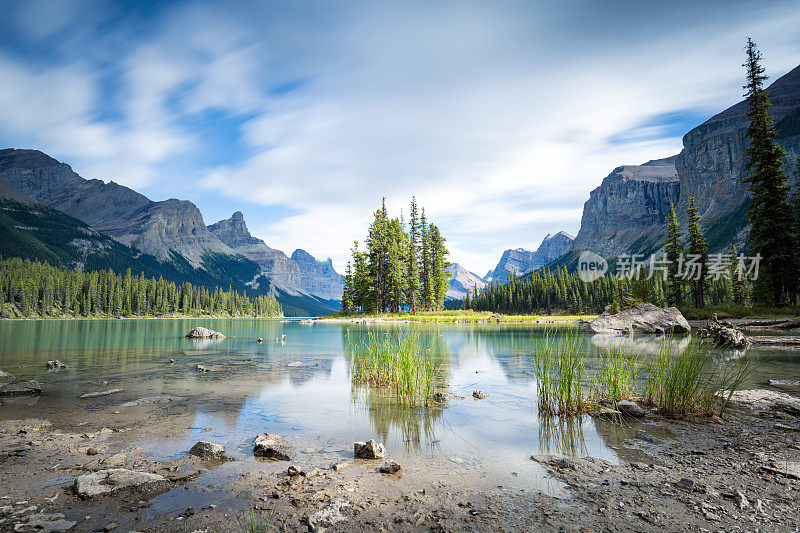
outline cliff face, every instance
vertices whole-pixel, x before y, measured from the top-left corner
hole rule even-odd
[[[195,268],[203,267],[203,256],[208,252],[235,256],[234,251],[219,240],[206,227],[199,209],[191,202],[172,199],[156,203],[137,192],[113,182],[107,183],[97,179],[85,180],[73,171],[71,167],[35,150],[0,149],[0,178],[21,193],[78,219],[124,244],[132,246],[163,261],[171,259],[171,251],[177,252]]]
[[[253,237],[246,226],[242,213],[237,211],[228,219],[222,220],[210,226],[209,230],[225,244],[258,264],[262,271],[276,287],[293,294],[298,294],[301,290],[301,272],[299,266],[283,252],[269,247],[263,240]],[[342,298],[340,293],[337,299]]]
[[[475,286],[479,291],[485,287],[486,283],[485,279],[466,269],[457,263],[453,263],[448,269],[451,274],[449,282],[449,288],[446,294],[446,298],[458,299],[462,299],[469,290],[471,294]]]
[[[706,234],[711,252],[726,250],[734,243],[741,248],[747,232],[746,205],[748,193],[744,182],[746,159],[747,102],[743,100],[688,132],[683,139],[683,151],[673,158],[648,162],[644,165],[617,167],[591,195],[585,205],[580,230],[568,251],[592,250],[606,257],[616,256],[623,253],[641,253],[646,255],[656,251],[664,244],[665,218],[673,201],[681,223],[685,226],[688,198],[694,197],[701,216],[701,223]],[[787,153],[783,170],[790,176],[794,175],[800,147],[800,65],[769,86],[771,109],[779,135],[777,142]]]
[[[675,157],[651,161],[642,165],[628,165],[617,167],[603,180],[602,184],[591,192],[589,200],[585,203],[580,230],[571,245],[570,250],[592,250],[606,257],[614,256],[627,252],[637,243],[641,249],[658,240],[671,203],[678,203],[681,185],[675,166]]]
[[[744,100],[716,115],[687,133],[683,139],[684,150],[677,156],[676,165],[681,182],[680,213],[683,214],[689,197],[694,197],[700,210],[702,222],[709,223],[734,211],[743,204],[747,195],[746,184],[741,181],[745,174],[747,140],[745,135],[748,122],[747,115],[748,103]],[[777,141],[787,153],[783,168],[789,176],[793,175],[800,147],[800,132],[785,127],[784,119],[791,120],[800,107],[800,65],[771,84],[768,88],[772,105],[771,111],[776,125],[783,134]]]
[[[296,249],[290,258],[296,263],[300,270],[300,282],[301,286],[306,292],[324,299],[333,300],[341,300],[343,289],[343,276],[336,272],[330,258],[325,261],[318,261],[307,252],[301,249]]]

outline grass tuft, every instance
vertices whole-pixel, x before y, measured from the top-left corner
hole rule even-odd
[[[370,332],[366,338],[358,343],[350,343],[350,368],[354,384],[368,384],[373,387],[383,387],[393,389],[397,394],[400,403],[420,404],[428,402],[433,396],[438,374],[438,363],[432,358],[432,350],[421,345],[418,334],[405,332],[395,335],[387,333],[381,334]]]
[[[534,349],[534,371],[536,375],[539,413],[550,415],[576,415],[584,412],[587,406],[582,383],[584,374],[586,357],[580,337],[574,329],[558,337],[552,330],[548,330],[541,341],[537,343]]]

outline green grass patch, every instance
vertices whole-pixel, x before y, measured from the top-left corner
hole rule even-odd
[[[439,372],[438,364],[433,357],[431,348],[423,346],[417,333],[411,332],[402,332],[398,334],[369,332],[365,339],[351,343],[348,334],[348,345],[350,353],[350,369],[354,386],[365,385],[372,387],[394,390],[400,404],[426,404],[432,399]]]
[[[586,356],[582,340],[576,331],[557,336],[554,331],[548,331],[536,345],[533,355],[534,369],[536,376],[539,413],[547,415],[576,415],[584,412],[587,407],[587,400],[584,395],[583,384]]]

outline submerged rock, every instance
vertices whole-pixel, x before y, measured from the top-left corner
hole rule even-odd
[[[131,401],[121,404],[122,407],[138,406],[145,405],[168,403],[180,401],[185,399],[182,397],[166,395],[158,395],[156,396],[146,397]]]
[[[800,381],[791,379],[776,380],[771,379],[767,381],[770,386],[793,387],[800,387]]]
[[[0,383],[9,383],[15,381],[15,376],[4,371],[0,370]]]
[[[104,391],[93,392],[84,394],[78,397],[82,399],[98,397],[109,395],[116,394],[124,392],[124,389],[111,389]]]
[[[260,433],[254,440],[254,445],[253,454],[258,457],[277,460],[292,460],[295,456],[295,451],[292,445],[285,440],[282,435],[267,433]]]
[[[41,513],[29,515],[24,523],[29,528],[35,530],[40,533],[54,533],[70,531],[78,522],[74,521],[65,520],[65,515],[58,513],[47,514]]]
[[[85,497],[90,497],[115,492],[123,489],[137,487],[160,481],[164,481],[164,477],[160,475],[145,472],[141,472],[118,468],[113,468],[82,475],[77,478],[73,485],[73,490],[79,495]]]
[[[198,364],[197,366],[196,364],[196,369],[198,372],[205,373],[211,372],[212,371],[208,368],[202,365]]]
[[[222,445],[205,441],[199,441],[190,449],[189,453],[204,460],[222,460],[226,459],[224,446]]]
[[[643,417],[646,413],[645,409],[643,408],[637,403],[633,401],[625,400],[616,402],[616,409],[621,412],[623,416],[638,418]]]
[[[208,338],[223,339],[227,337],[224,334],[204,327],[195,327],[186,334],[186,338]]]
[[[358,442],[354,443],[354,456],[358,458],[375,460],[374,459],[384,458],[386,451],[384,445],[378,443],[374,440],[370,440],[367,442]]]
[[[474,390],[472,394],[473,398],[478,399],[483,399],[488,397],[489,395],[486,393],[480,390]]]
[[[41,385],[35,380],[30,380],[23,382],[9,384],[0,389],[0,396],[39,395],[40,395],[42,391]]]
[[[721,322],[717,319],[717,315],[713,314],[712,318],[707,322],[706,326],[700,333],[701,337],[713,339],[714,344],[721,347],[742,348],[748,348],[752,342],[745,336],[743,332],[728,322]]]
[[[610,306],[599,316],[593,320],[582,324],[581,331],[598,334],[605,333],[635,333],[654,334],[677,333],[689,333],[691,329],[690,325],[677,308],[673,307],[662,308],[650,303],[638,303],[615,314],[610,313]]]
[[[68,368],[67,367],[67,365],[63,363],[58,360],[49,360],[51,361],[47,361],[45,366],[48,371],[56,371],[60,370]]]

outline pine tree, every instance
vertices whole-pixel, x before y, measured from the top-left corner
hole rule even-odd
[[[798,156],[795,179],[795,189],[792,197],[794,212],[794,226],[795,248],[795,274],[793,277],[793,284],[795,304],[800,306],[800,156]]]
[[[416,198],[412,195],[410,207],[410,221],[406,265],[407,271],[406,275],[408,287],[408,302],[411,313],[416,313],[419,307],[420,293],[419,256],[420,226],[418,215],[418,207],[416,202]]]
[[[688,253],[693,256],[698,260],[700,267],[699,277],[690,281],[695,308],[700,308],[704,307],[708,285],[708,281],[706,277],[707,273],[708,258],[707,253],[707,244],[700,225],[700,216],[696,206],[694,197],[689,197],[687,212],[689,226],[688,229]]]
[[[420,265],[422,293],[422,298],[424,306],[427,311],[432,309],[431,301],[433,297],[431,271],[431,260],[430,247],[431,249],[430,235],[427,225],[427,221],[424,208],[422,208],[420,224],[421,240],[421,252]]]
[[[748,208],[748,218],[751,225],[748,242],[751,253],[762,256],[756,295],[759,303],[785,305],[793,274],[792,270],[794,257],[793,249],[792,226],[786,222],[792,220],[792,208],[788,200],[789,186],[781,165],[785,153],[775,142],[776,132],[770,112],[769,94],[764,88],[765,70],[761,63],[762,56],[752,39],[748,38],[746,49],[747,59],[745,65],[747,72],[746,96],[748,104],[748,117],[750,122],[745,134],[751,143],[746,151],[747,157],[746,170],[751,172],[745,179],[751,196]]]
[[[682,234],[674,207],[671,203],[669,214],[666,219],[667,229],[667,235],[665,249],[666,259],[669,263],[668,268],[667,292],[666,297],[667,301],[672,305],[680,306],[682,302],[683,281],[680,276],[680,269],[683,253]]]
[[[433,224],[430,224],[428,233],[430,237],[430,258],[431,262],[430,271],[431,281],[429,282],[431,293],[431,308],[436,309],[441,309],[449,286],[450,273],[448,269],[451,266],[447,259],[449,253],[445,246],[445,239],[441,234],[437,226]]]

